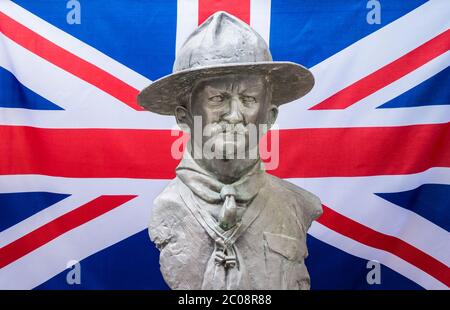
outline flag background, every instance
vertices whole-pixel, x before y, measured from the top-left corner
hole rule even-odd
[[[312,227],[308,236],[309,257],[307,261],[313,289],[444,289],[450,286],[450,240],[448,231],[450,224],[450,157],[449,22],[450,2],[443,0],[381,1],[381,24],[368,24],[368,1],[258,0],[212,0],[80,1],[81,24],[67,24],[68,0],[0,1],[0,198],[0,288],[51,289],[167,289],[159,271],[158,252],[148,238],[146,226],[154,198],[173,176],[177,161],[170,158],[172,118],[141,111],[134,101],[138,91],[155,80],[170,73],[177,48],[198,23],[217,10],[226,10],[248,22],[268,41],[274,60],[294,61],[312,69],[316,79],[315,88],[309,95],[280,109],[280,166],[271,172],[313,192],[321,198],[325,209],[324,215]],[[369,285],[366,280],[368,260],[381,262],[381,284]],[[80,261],[81,285],[69,285],[66,280],[70,260]]]

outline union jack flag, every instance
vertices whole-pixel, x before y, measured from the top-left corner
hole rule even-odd
[[[0,0],[0,289],[167,289],[159,271],[158,252],[150,241],[146,231],[153,200],[173,177],[177,161],[170,156],[174,119],[143,111],[136,103],[137,93],[154,80],[170,73],[177,49],[197,26],[214,12],[223,9],[249,23],[269,44],[275,60],[293,61],[310,67],[317,83],[308,95],[281,108],[277,123],[280,135],[280,165],[272,173],[315,193],[324,203],[324,214],[311,227],[308,238],[309,257],[307,261],[313,289],[448,289],[450,285],[450,60],[450,2],[446,0],[373,1],[359,0],[193,0],[66,1]],[[71,260],[81,262],[81,285],[67,283],[68,264]],[[381,284],[371,284],[367,282],[368,260],[381,263]],[[367,22],[373,3],[379,4],[380,24]],[[79,22],[68,23],[69,14],[78,8]]]

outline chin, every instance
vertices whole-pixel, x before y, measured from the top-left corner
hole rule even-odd
[[[256,160],[240,159],[229,159],[231,160],[223,159],[217,159],[211,162],[211,168],[216,174],[220,181],[227,183],[232,183],[238,180],[254,166]]]
[[[246,153],[247,154],[249,153],[245,150],[248,150],[248,145],[244,143],[237,143],[234,141],[217,141],[217,143],[215,143],[215,149],[218,150],[222,150],[222,157],[224,160],[243,159],[247,159]],[[238,151],[241,154],[238,159]],[[243,155],[242,152],[246,152]]]

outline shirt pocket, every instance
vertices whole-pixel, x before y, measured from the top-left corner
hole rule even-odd
[[[289,236],[281,234],[277,234],[268,232],[263,233],[266,246],[271,251],[276,253],[291,261],[302,261],[306,257],[307,253],[306,246],[302,240]]]

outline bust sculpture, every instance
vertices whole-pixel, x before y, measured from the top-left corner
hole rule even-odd
[[[310,279],[304,260],[307,255],[306,234],[311,224],[322,212],[320,200],[310,192],[267,173],[257,151],[260,137],[265,131],[261,125],[271,126],[276,120],[279,106],[304,96],[313,86],[314,80],[310,71],[300,65],[289,62],[274,62],[266,43],[253,29],[237,18],[224,12],[218,12],[211,16],[191,34],[179,51],[174,64],[173,73],[156,81],[142,91],[138,97],[139,104],[151,112],[175,116],[178,123],[190,133],[190,141],[176,170],[176,176],[154,201],[149,227],[149,235],[160,251],[160,269],[165,280],[172,289],[310,289]],[[200,123],[200,131],[193,128]]]

